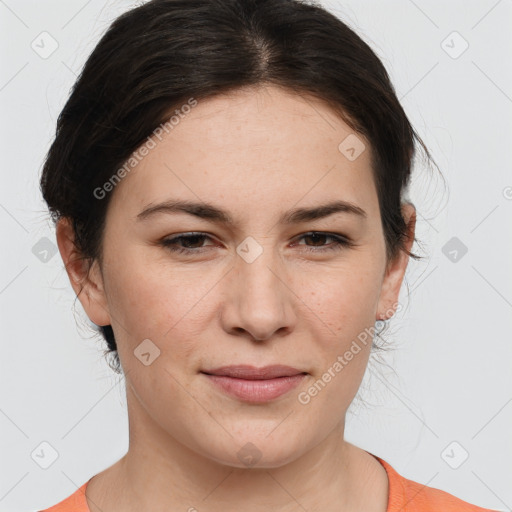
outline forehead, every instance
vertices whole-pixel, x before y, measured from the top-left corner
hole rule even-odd
[[[133,219],[145,206],[174,198],[227,205],[228,209],[241,217],[262,216],[269,212],[281,212],[299,203],[304,206],[316,204],[320,201],[341,199],[361,205],[370,215],[374,215],[377,198],[371,167],[371,152],[367,141],[353,130],[323,102],[273,86],[244,89],[199,101],[194,107],[184,110],[171,130],[151,139],[155,144],[116,187],[111,206]]]

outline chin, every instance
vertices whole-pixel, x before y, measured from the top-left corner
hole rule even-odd
[[[251,434],[247,433],[240,437],[235,435],[228,440],[227,446],[212,440],[210,447],[205,447],[204,454],[217,462],[226,466],[243,469],[268,469],[281,467],[299,458],[307,449],[304,438],[295,440],[293,435],[283,429],[282,436],[268,436],[272,429],[265,428],[263,432]],[[219,449],[211,450],[212,445]]]

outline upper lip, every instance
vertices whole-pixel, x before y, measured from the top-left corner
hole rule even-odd
[[[213,375],[225,376],[250,380],[262,380],[295,375],[306,373],[298,369],[284,365],[274,365],[262,367],[256,367],[249,365],[233,365],[231,366],[225,366],[210,370],[203,370],[202,373]]]

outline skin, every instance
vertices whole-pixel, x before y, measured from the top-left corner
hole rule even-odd
[[[369,143],[359,136],[367,148],[352,162],[337,147],[353,131],[324,103],[271,86],[243,90],[199,102],[183,120],[116,186],[107,212],[102,265],[96,260],[90,270],[78,259],[69,222],[62,218],[57,227],[57,241],[71,283],[91,321],[113,327],[126,380],[130,446],[127,454],[118,462],[92,478],[85,494],[91,511],[181,510],[220,511],[386,511],[388,482],[384,468],[372,455],[344,440],[345,414],[359,387],[368,362],[371,341],[307,404],[299,403],[297,395],[312,386],[357,339],[357,335],[393,313],[408,262],[405,251],[387,263],[377,193],[371,171]],[[220,392],[199,371],[240,362],[256,366],[283,363],[309,373],[298,388],[268,403],[249,404]],[[142,222],[135,219],[142,208],[170,199],[204,200],[230,212],[236,223],[226,227],[185,213],[155,215]],[[280,214],[295,207],[311,207],[337,199],[350,201],[366,211],[367,219],[344,213],[289,226],[276,223]],[[204,252],[182,256],[159,244],[160,239],[191,232],[207,233],[209,237],[180,245]],[[309,238],[304,235],[312,230],[346,235],[357,245],[332,251],[320,250],[334,242],[331,237]],[[236,253],[237,246],[249,235],[262,247],[263,253],[250,264]],[[147,367],[133,353],[146,338],[159,348],[161,354]],[[236,454],[250,441],[262,456],[256,464],[248,468]],[[410,232],[407,249],[411,249],[416,219],[414,205],[405,204],[402,211]]]

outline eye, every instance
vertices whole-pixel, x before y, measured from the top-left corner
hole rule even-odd
[[[204,252],[201,247],[203,239],[211,239],[208,235],[201,233],[192,233],[185,235],[181,235],[168,239],[161,240],[161,244],[172,252],[188,254],[195,253],[200,253]],[[182,243],[183,241],[186,247],[182,247],[176,244]],[[199,245],[199,247],[189,247],[189,245],[196,246],[194,245]]]
[[[306,251],[316,253],[338,250],[355,245],[348,237],[340,234],[321,232],[309,232],[300,236],[299,239],[312,241],[314,245],[310,246],[306,244],[294,244],[300,246],[304,246]],[[184,234],[162,240],[161,244],[169,250],[175,253],[184,254],[196,254],[205,252],[208,246],[203,245],[205,240],[213,238],[204,233],[195,233]],[[322,244],[327,239],[333,239],[331,243],[326,245]]]
[[[354,244],[349,238],[343,235],[323,232],[309,232],[301,235],[300,239],[307,239],[311,240],[315,243],[320,243],[321,245],[306,246],[306,250],[309,252],[316,252],[314,253],[340,250],[347,247],[352,247]],[[325,239],[331,239],[335,241],[330,244],[326,245],[321,244]],[[302,243],[297,245],[303,245]]]

